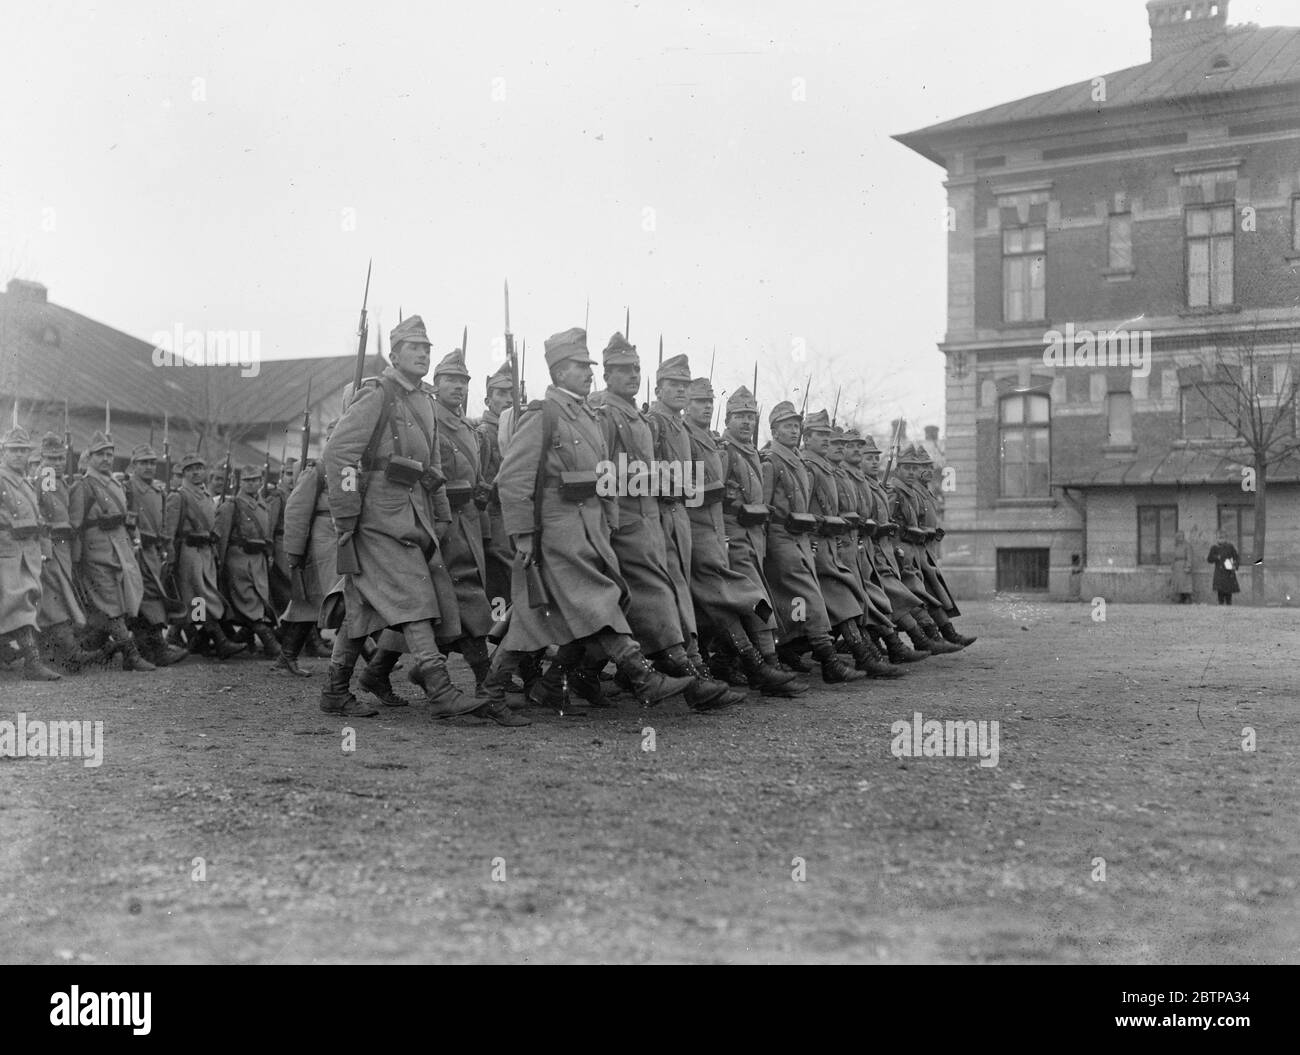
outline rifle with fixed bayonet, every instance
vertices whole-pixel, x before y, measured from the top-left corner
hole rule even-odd
[[[163,448],[164,472],[164,488],[166,492],[170,493],[172,466],[170,455],[169,420],[169,414],[165,410],[164,417],[164,431],[162,444]]]
[[[836,394],[831,417],[831,425],[833,428],[836,424],[838,406],[842,389],[842,386],[837,386]]]
[[[65,461],[64,472],[70,486],[75,472],[76,462],[72,446],[68,401],[65,397],[64,416],[64,430]]]
[[[806,382],[804,394],[799,413],[799,436],[801,442],[804,430],[804,418],[810,390],[812,373]]]
[[[505,326],[504,336],[506,357],[511,369],[512,429],[517,427],[520,410],[520,370],[518,361],[515,354],[514,339],[510,325],[508,280],[504,282],[504,304]]]
[[[367,314],[368,292],[370,282],[373,259],[368,264],[367,274],[360,315],[358,331],[358,348],[353,381],[352,400],[356,399],[359,395],[363,378],[368,338],[368,323]]]

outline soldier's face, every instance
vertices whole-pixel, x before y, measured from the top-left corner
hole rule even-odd
[[[660,401],[667,407],[675,411],[683,410],[687,401],[686,395],[688,387],[687,382],[681,381],[666,380],[658,384],[657,393]]]
[[[804,442],[804,448],[815,454],[822,455],[826,454],[829,444],[829,434],[825,432],[811,430],[805,433]]]
[[[860,465],[862,460],[862,448],[856,443],[848,443],[845,448],[844,457],[847,464],[856,467]]]
[[[845,456],[845,444],[843,440],[837,440],[833,439],[828,442],[827,456],[829,461],[837,464],[843,461]]]
[[[114,452],[114,448],[106,448],[106,449],[89,454],[89,463],[91,468],[98,472],[106,473],[111,470],[113,462]]]
[[[757,424],[757,414],[750,412],[735,412],[728,416],[727,421],[728,428],[740,439],[746,443],[753,440]]]
[[[486,404],[490,411],[499,416],[512,402],[512,397],[509,389],[495,388],[488,393]]]
[[[912,483],[916,481],[917,472],[917,468],[914,464],[903,463],[898,466],[898,474],[905,482]]]
[[[282,467],[279,479],[279,485],[283,488],[291,488],[296,478],[296,467],[286,466]]]
[[[862,462],[865,469],[873,475],[877,472],[880,464],[880,453],[877,451],[864,450],[862,452]]]
[[[29,449],[20,447],[4,447],[4,463],[6,467],[21,474],[25,473]]]
[[[430,362],[430,346],[422,343],[403,341],[389,355],[394,368],[412,380],[420,380],[428,373]]]
[[[262,480],[262,476],[255,476],[241,479],[240,488],[242,493],[249,496],[256,496],[261,488]]]
[[[793,447],[798,442],[800,431],[800,422],[796,419],[792,418],[781,421],[772,427],[773,437],[776,442],[788,447]]]
[[[457,409],[464,406],[468,388],[468,378],[455,375],[443,375],[436,380],[434,385],[436,397],[441,405],[449,409]]]
[[[184,477],[187,483],[196,487],[202,486],[206,471],[205,466],[201,465],[191,467],[184,471]]]
[[[555,371],[555,382],[558,386],[581,396],[585,396],[590,392],[594,375],[590,364],[569,358],[558,364]]]
[[[143,481],[147,482],[151,482],[155,479],[156,471],[156,460],[152,459],[134,461],[133,466],[134,475]]]
[[[699,428],[708,429],[711,425],[713,416],[714,404],[714,399],[690,399],[686,408],[686,419]]]
[[[604,374],[606,386],[610,391],[623,398],[633,401],[641,388],[641,377],[639,365],[631,364],[626,364],[608,367]]]

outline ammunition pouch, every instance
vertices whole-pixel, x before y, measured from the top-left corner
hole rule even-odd
[[[860,514],[854,512],[842,513],[842,517],[846,522],[850,529],[857,529],[861,522],[861,518]]]
[[[394,456],[384,459],[379,459],[375,466],[381,469],[386,480],[404,487],[411,488],[421,484],[425,468],[422,462],[399,456]]]
[[[560,472],[561,482],[558,489],[562,498],[569,501],[580,501],[597,496],[597,474],[593,469],[582,471],[564,471]]]
[[[473,500],[476,507],[481,511],[487,509],[493,497],[493,487],[481,482],[474,486],[473,493]]]
[[[139,536],[140,545],[142,549],[156,549],[160,548],[161,541],[158,536],[150,534],[142,533]]]
[[[889,521],[888,523],[877,525],[875,533],[875,537],[879,539],[884,538],[891,538],[897,536],[899,532],[899,528],[897,524]]]
[[[928,540],[923,530],[911,527],[903,527],[901,533],[903,541],[915,544],[922,545]]]
[[[845,534],[850,527],[844,518],[837,516],[825,516],[817,527],[818,534],[824,537],[835,537]]]
[[[946,536],[946,531],[942,528],[936,528],[934,536],[935,541],[940,541]]]
[[[136,529],[138,522],[138,514],[131,512],[127,512],[125,515],[125,526],[129,529]]]
[[[58,543],[66,543],[71,541],[74,537],[75,533],[71,527],[55,527],[50,529],[50,536],[52,541]]]
[[[786,530],[793,534],[802,534],[814,532],[817,528],[817,519],[813,514],[791,512],[787,517],[785,524]]]
[[[264,554],[270,551],[270,544],[265,540],[241,540],[238,544],[245,553],[252,554]]]
[[[725,497],[725,484],[720,480],[705,484],[702,489],[702,505],[707,507],[717,504],[723,501]]]
[[[458,511],[468,504],[474,496],[474,486],[467,480],[456,480],[445,483],[446,495],[450,506],[453,512]]]
[[[741,504],[738,508],[736,515],[739,524],[746,527],[756,526],[765,524],[769,518],[770,512],[767,506],[762,504]]]
[[[9,533],[14,540],[21,541],[40,537],[41,531],[41,525],[27,525],[29,526],[9,527],[2,529]]]
[[[95,520],[88,520],[84,523],[86,527],[93,527],[104,532],[108,532],[124,526],[126,520],[125,515],[121,514],[111,516],[101,517]]]
[[[211,546],[215,540],[210,532],[202,534],[193,533],[184,535],[183,544],[195,548],[203,548]]]
[[[419,482],[421,487],[429,494],[433,494],[446,485],[446,478],[439,472],[430,467],[423,470]]]

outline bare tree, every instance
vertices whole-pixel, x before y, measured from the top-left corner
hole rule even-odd
[[[1297,398],[1300,393],[1300,373],[1294,338],[1282,343],[1261,332],[1257,321],[1252,328],[1215,336],[1215,343],[1200,355],[1201,379],[1191,386],[1203,400],[1208,419],[1226,426],[1226,441],[1243,450],[1243,487],[1254,492],[1254,522],[1252,582],[1252,601],[1258,605],[1264,601],[1264,565],[1269,471],[1294,460],[1300,452],[1300,438],[1297,434]]]

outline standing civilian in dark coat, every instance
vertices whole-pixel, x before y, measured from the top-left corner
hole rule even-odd
[[[1217,595],[1219,605],[1232,605],[1232,594],[1240,591],[1236,571],[1239,561],[1238,551],[1227,539],[1224,531],[1219,531],[1216,536],[1216,543],[1209,551],[1207,562],[1215,566],[1213,577],[1213,588]]]

